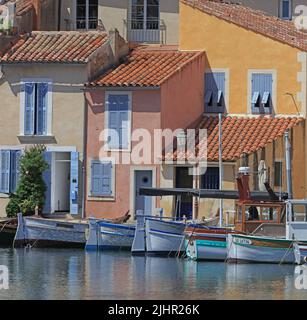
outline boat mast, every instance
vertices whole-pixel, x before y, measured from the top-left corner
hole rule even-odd
[[[219,189],[222,190],[223,188],[223,172],[222,153],[222,115],[223,114],[219,113]],[[222,227],[223,225],[223,199],[220,199],[219,212],[219,226]]]

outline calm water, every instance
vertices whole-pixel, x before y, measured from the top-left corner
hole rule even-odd
[[[307,290],[297,290],[294,285],[295,273],[295,266],[261,265],[237,265],[220,263],[196,262],[171,258],[147,257],[131,257],[129,253],[86,253],[82,250],[46,250],[38,249],[26,250],[0,249],[0,264],[8,265],[10,273],[10,290],[0,290],[0,299],[307,299]]]

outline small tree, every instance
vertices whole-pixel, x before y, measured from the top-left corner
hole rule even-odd
[[[44,145],[35,145],[26,150],[20,159],[20,176],[16,192],[10,196],[10,200],[6,208],[7,216],[10,217],[15,217],[20,211],[25,215],[34,215],[36,206],[41,214],[41,212],[45,201],[45,196],[46,186],[42,175],[44,171],[48,169],[48,163],[44,159],[43,154],[46,149]]]

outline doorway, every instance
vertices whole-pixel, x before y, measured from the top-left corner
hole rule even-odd
[[[139,188],[146,187],[152,187],[153,174],[151,170],[143,170],[139,171],[135,171],[135,215],[139,209],[143,211],[145,215],[152,215],[152,197],[146,196],[140,196],[139,193]]]
[[[187,188],[192,189],[193,187],[193,175],[189,175],[189,168],[187,167],[176,167],[176,176],[175,187],[178,188]],[[182,197],[181,195],[181,202],[179,207],[178,208],[178,212],[176,212],[176,217],[179,217],[180,221],[185,215],[187,219],[192,219],[193,211],[193,200],[192,196],[187,195],[183,195]]]

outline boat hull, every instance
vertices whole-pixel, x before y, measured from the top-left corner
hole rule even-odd
[[[230,229],[216,228],[210,228],[206,227],[200,228],[187,227],[185,231],[186,239],[185,241],[186,245],[186,253],[188,257],[193,260],[198,260],[225,261],[227,254],[227,236],[231,231]]]
[[[176,222],[166,221],[155,219],[146,219],[145,225],[146,241],[146,253],[151,254],[163,255],[180,253],[185,251],[184,235],[184,231],[186,226],[184,223]]]
[[[88,224],[84,222],[75,222],[29,217],[22,217],[22,215],[18,215],[18,226],[14,241],[14,247],[43,247],[66,248],[84,248],[86,241],[86,233],[88,228]]]
[[[113,223],[91,220],[90,225],[89,237],[86,244],[86,250],[131,250],[135,232],[135,225],[113,224]]]
[[[17,220],[16,218],[16,222],[10,221],[2,221],[0,224],[0,246],[12,246],[14,241],[15,233],[16,235],[17,225]]]
[[[295,256],[295,260],[296,264],[303,264],[307,263],[307,244],[298,243],[296,244],[295,245],[294,250]]]
[[[237,235],[233,235],[229,234],[227,241],[227,261],[230,262],[241,263],[239,262],[254,263],[288,263],[292,264],[295,262],[295,258],[293,245],[293,241],[284,239],[280,239],[261,237],[251,236]]]

